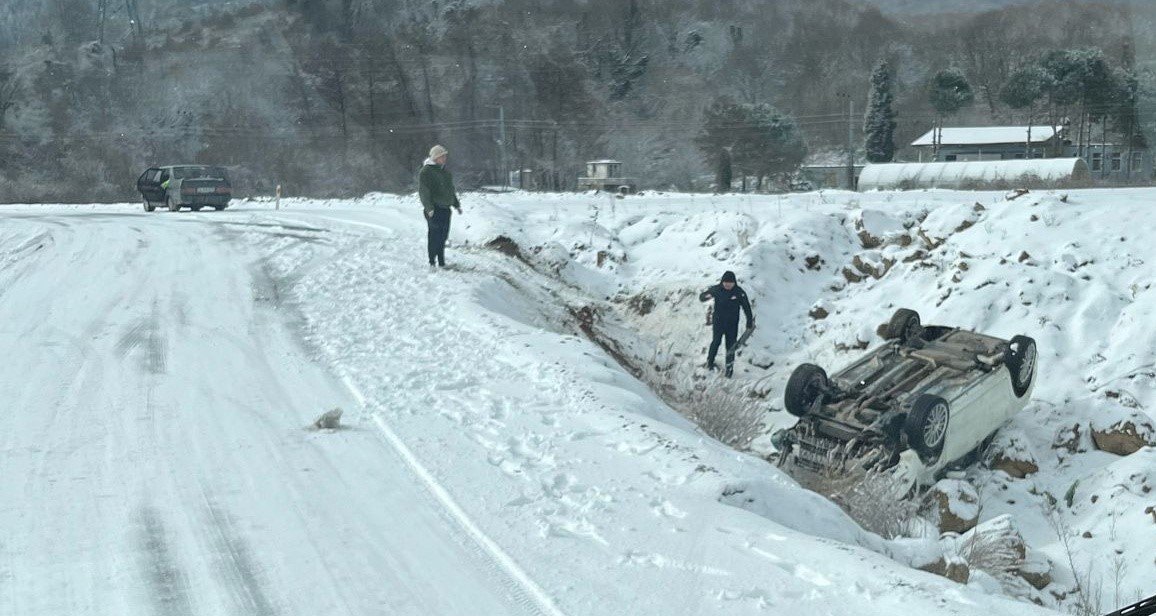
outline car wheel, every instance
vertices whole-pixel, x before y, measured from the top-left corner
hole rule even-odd
[[[797,417],[804,417],[816,401],[821,399],[828,384],[828,376],[821,367],[811,364],[800,364],[792,373],[785,388],[784,401],[787,411]]]
[[[203,206],[193,205],[195,206],[190,206],[190,209],[195,212],[199,211],[201,210]]]
[[[155,210],[155,206],[147,199],[145,199],[143,205],[145,212],[152,212]]]
[[[174,202],[170,197],[167,201],[167,206],[168,210],[175,212],[179,211],[180,207],[178,203]]]
[[[219,205],[221,206],[213,206],[216,211],[221,211],[225,209],[227,207],[223,205]]]
[[[1029,389],[1034,377],[1037,358],[1036,342],[1031,338],[1026,336],[1018,335],[1012,338],[1008,348],[1005,352],[1004,361],[1008,368],[1012,378],[1013,392],[1017,398],[1023,397]]]
[[[890,340],[898,340],[904,344],[909,344],[922,336],[922,328],[919,315],[915,310],[900,308],[893,315],[886,328],[884,338]]]
[[[909,446],[914,449],[924,463],[929,464],[937,460],[943,448],[947,432],[950,415],[948,403],[941,397],[929,394],[921,394],[913,403],[904,426]]]

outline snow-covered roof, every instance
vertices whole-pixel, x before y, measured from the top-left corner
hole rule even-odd
[[[998,127],[946,127],[941,129],[940,145],[983,145],[1006,144],[1019,144],[1027,142],[1029,126],[1000,126]],[[1045,126],[1031,126],[1031,143],[1043,143],[1055,136],[1059,129],[1055,127]],[[934,128],[912,142],[911,146],[929,146],[934,145]]]
[[[1084,180],[1088,178],[1089,172],[1087,164],[1080,158],[1054,158],[996,161],[872,164],[865,167],[860,175],[859,190],[888,189],[905,186],[912,187],[957,188],[972,182],[992,182],[1002,180],[1013,180],[1025,176],[1034,176],[1045,181]]]

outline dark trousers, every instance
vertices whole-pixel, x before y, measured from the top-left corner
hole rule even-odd
[[[725,361],[728,374],[733,370],[734,357],[738,328],[738,321],[731,323],[725,323],[715,322],[712,327],[713,331],[713,337],[708,352],[707,360],[708,366],[713,366],[719,349],[720,344],[725,337],[725,348],[726,350]]]
[[[445,245],[449,234],[452,213],[450,208],[435,207],[432,216],[427,218],[428,232],[428,254],[429,264],[443,266],[445,265]]]

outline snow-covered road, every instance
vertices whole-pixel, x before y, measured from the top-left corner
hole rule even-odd
[[[305,347],[277,280],[270,276],[259,249],[246,241],[246,213],[164,215],[65,208],[0,209],[0,371],[0,613],[11,614],[497,614],[542,612],[525,590],[429,488],[371,422],[358,423],[356,394],[314,360],[317,353]],[[314,416],[341,405],[352,428],[327,433],[307,429]]]

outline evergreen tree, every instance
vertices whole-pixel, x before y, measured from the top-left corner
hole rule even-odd
[[[974,101],[974,92],[966,77],[961,70],[954,67],[937,72],[931,80],[929,92],[929,99],[937,114],[936,134],[934,140],[934,150],[938,153],[943,122],[944,118],[957,112]]]
[[[1030,158],[1031,132],[1036,103],[1043,95],[1049,83],[1049,78],[1046,72],[1038,66],[1030,65],[1015,72],[1003,86],[999,94],[999,99],[1013,109],[1027,109],[1027,137],[1025,145],[1025,158]]]
[[[726,97],[715,101],[704,113],[704,129],[695,141],[706,158],[716,164],[716,178],[719,182],[719,191],[726,191],[729,187],[730,169],[731,165],[745,176],[755,175],[761,187],[764,178],[789,173],[797,168],[805,156],[806,149],[801,132],[794,118],[766,104],[751,105],[735,103]]]
[[[892,87],[890,70],[886,61],[881,61],[871,76],[871,90],[864,122],[866,158],[871,163],[892,162],[895,153],[894,132],[897,124],[895,120],[896,114],[892,107],[893,101]]]
[[[741,106],[726,98],[720,98],[704,111],[704,126],[701,134],[695,138],[695,142],[706,159],[712,162],[716,170],[716,189],[720,192],[728,192],[733,178],[732,159],[734,149],[739,145],[748,120]]]

